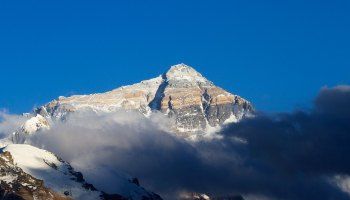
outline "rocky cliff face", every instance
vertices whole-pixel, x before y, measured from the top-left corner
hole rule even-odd
[[[238,121],[248,113],[252,111],[252,107],[250,103],[237,95],[234,95],[216,86],[205,78],[199,73],[192,68],[183,64],[171,66],[169,71],[164,76],[163,85],[164,89],[161,93],[161,97],[160,110],[176,120],[176,128],[181,132],[191,132],[205,130],[209,127],[214,127],[222,124],[228,120],[234,121]]]
[[[159,111],[174,119],[175,123],[173,129],[177,132],[184,136],[189,136],[195,132],[208,130],[212,127],[216,127],[228,122],[236,122],[240,120],[245,116],[252,112],[253,108],[251,104],[246,100],[236,95],[230,93],[216,86],[191,67],[183,64],[173,66],[165,73],[158,77],[128,86],[124,86],[108,92],[88,95],[76,95],[68,97],[61,97],[35,110],[35,113],[47,118],[64,119],[69,113],[81,110],[89,109],[98,112],[114,112],[120,109],[133,110],[138,110],[146,116],[153,112]]]

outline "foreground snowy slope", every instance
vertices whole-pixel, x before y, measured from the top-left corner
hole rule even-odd
[[[100,192],[91,190],[94,188],[89,188],[87,183],[83,179],[81,174],[77,172],[67,163],[63,161],[59,158],[53,154],[47,151],[28,145],[23,144],[21,145],[9,145],[2,150],[5,152],[9,152],[12,156],[14,163],[26,173],[27,173],[38,179],[43,180],[45,184],[45,186],[63,195],[65,193],[74,198],[75,199],[98,199],[100,195]]]
[[[0,156],[1,170],[4,174],[1,173],[0,180],[8,184],[14,185],[19,184],[30,188],[33,194],[37,195],[39,189],[47,192],[50,197],[51,194],[61,198],[68,198],[85,200],[104,199],[156,199],[160,199],[160,197],[145,190],[136,183],[126,178],[120,181],[125,184],[123,194],[117,194],[109,195],[96,189],[93,185],[86,182],[83,176],[80,172],[76,172],[69,164],[50,152],[25,144],[12,144],[3,148]],[[20,180],[16,177],[20,177],[21,171],[25,173],[27,178],[25,179],[21,178]],[[35,183],[36,180],[38,182],[43,181],[39,188],[37,183],[30,187],[30,183]],[[15,170],[20,171],[16,173],[9,173]],[[5,174],[6,168],[11,168]],[[1,186],[3,190],[7,186]],[[38,199],[46,199],[46,197]],[[16,194],[20,196],[22,194]]]
[[[42,199],[49,200],[66,199],[70,199],[69,197],[60,194],[44,186],[43,181],[36,178],[25,172],[14,163],[12,155],[8,152],[2,152],[0,155],[0,198],[4,200],[11,199],[11,200],[24,199]]]

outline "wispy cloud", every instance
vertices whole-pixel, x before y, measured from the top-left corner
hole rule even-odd
[[[16,115],[10,114],[5,110],[0,110],[0,138],[2,138],[6,137],[21,126],[24,123],[27,118],[21,115]]]

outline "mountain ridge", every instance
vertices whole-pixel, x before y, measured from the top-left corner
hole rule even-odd
[[[200,131],[206,131],[213,127],[217,127],[227,122],[237,122],[254,111],[253,107],[251,103],[245,99],[237,95],[232,94],[219,87],[215,86],[212,82],[208,80],[193,68],[184,64],[172,65],[169,70],[158,77],[142,81],[133,85],[122,86],[107,92],[90,94],[91,95],[74,95],[67,97],[62,96],[36,109],[33,113],[49,118],[57,118],[64,119],[67,114],[80,110],[89,109],[98,112],[114,112],[121,109],[130,110],[137,110],[147,116],[156,111],[161,112],[169,117],[174,119],[175,123],[173,130],[187,137],[193,135],[192,133]]]

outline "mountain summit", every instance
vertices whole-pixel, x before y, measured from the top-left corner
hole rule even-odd
[[[169,70],[158,77],[127,86],[123,86],[108,92],[85,95],[75,95],[68,97],[60,97],[34,110],[32,114],[25,115],[28,119],[15,131],[11,137],[0,141],[4,146],[8,145],[0,151],[0,168],[6,169],[2,175],[2,186],[0,183],[0,196],[8,193],[21,197],[25,195],[35,198],[41,193],[46,194],[41,199],[89,199],[131,199],[160,200],[161,198],[156,194],[148,191],[139,185],[138,180],[127,176],[117,176],[114,181],[121,184],[114,189],[118,192],[108,194],[99,190],[83,179],[83,174],[74,170],[68,163],[51,153],[26,144],[29,135],[35,134],[39,131],[52,128],[54,124],[62,121],[64,123],[70,120],[68,116],[72,113],[91,110],[97,113],[110,113],[122,110],[135,110],[148,117],[155,113],[161,113],[174,120],[168,130],[180,137],[187,138],[194,138],[221,126],[222,124],[236,122],[248,115],[253,111],[252,105],[246,100],[236,95],[230,93],[216,86],[191,67],[184,64],[173,65]],[[21,184],[19,192],[12,189],[18,187],[18,183]],[[30,188],[26,182],[31,182]]]
[[[166,77],[168,81],[175,80],[182,80],[190,82],[188,83],[192,83],[201,84],[199,83],[206,84],[211,84],[212,86],[212,83],[210,82],[201,75],[201,74],[191,67],[182,63],[182,64],[175,65],[170,67],[170,68],[165,74]]]
[[[98,112],[115,112],[121,109],[128,110],[137,110],[147,116],[154,112],[161,112],[169,117],[174,119],[175,123],[173,129],[179,134],[185,137],[191,136],[199,131],[207,131],[214,127],[218,127],[224,123],[233,122],[237,122],[253,110],[252,105],[246,100],[236,95],[230,93],[216,86],[191,67],[184,64],[179,64],[170,67],[168,71],[158,77],[127,86],[123,86],[108,92],[86,95],[75,95],[68,97],[60,97],[35,110],[35,115],[40,115],[46,118],[55,119],[64,119],[68,113],[89,109]],[[35,127],[41,127],[36,124]]]

